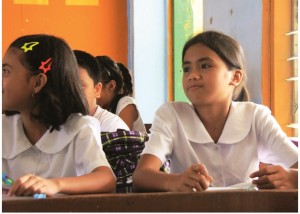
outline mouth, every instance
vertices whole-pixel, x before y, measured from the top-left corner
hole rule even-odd
[[[203,88],[203,85],[192,85],[188,87],[188,90],[195,90]]]

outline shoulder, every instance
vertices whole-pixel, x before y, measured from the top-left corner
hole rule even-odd
[[[75,114],[71,114],[64,125],[63,124],[61,132],[62,131],[68,133],[70,133],[77,134],[77,133],[82,131],[83,130],[89,130],[95,133],[99,134],[100,132],[100,127],[99,120],[91,116],[78,114],[79,113],[73,113]]]
[[[133,97],[129,96],[125,96],[123,97],[119,100],[118,105],[120,104],[121,105],[136,104],[136,101]]]
[[[252,121],[258,119],[258,117],[267,116],[271,115],[271,113],[270,109],[266,106],[259,104],[258,104],[251,102],[232,102],[230,113],[235,119],[242,117],[240,116],[242,115],[245,121]]]
[[[95,119],[96,117],[100,123],[101,131],[115,131],[118,129],[122,129],[129,130],[128,126],[126,124],[119,116],[108,111],[98,106],[96,113],[94,115]]]
[[[199,119],[195,111],[193,106],[188,103],[184,102],[168,102],[159,107],[155,114],[155,120],[156,124],[160,126],[160,125],[164,124],[168,126],[169,127],[176,127],[176,124],[181,123],[179,124],[183,124],[182,127],[188,127],[187,129],[194,125],[195,122],[199,121]]]
[[[236,109],[240,111],[241,112],[245,113],[249,111],[250,110],[252,112],[262,112],[260,111],[270,112],[270,109],[268,107],[261,104],[259,104],[251,102],[235,102],[233,101],[231,106]]]
[[[95,139],[95,141],[100,141],[100,131],[101,133],[99,121],[97,119],[90,116],[86,116],[76,113],[70,115],[65,123],[61,127],[60,131],[55,130],[47,135],[47,138],[43,139],[38,145],[40,150],[47,153],[56,153],[62,150],[69,145],[76,143],[88,142],[92,139]]]
[[[229,143],[236,142],[240,141],[246,137],[254,127],[271,114],[269,109],[265,106],[251,102],[236,102],[232,101],[228,117],[221,137],[219,141],[223,143]],[[236,133],[233,136],[232,133]]]
[[[72,130],[76,132],[81,129],[88,126],[93,126],[91,127],[97,126],[95,127],[99,126],[99,123],[97,119],[91,116],[74,113],[75,114],[71,114],[64,125],[63,124],[64,129],[68,130]]]
[[[174,112],[178,114],[182,114],[191,112],[195,112],[195,111],[192,105],[188,103],[184,102],[166,102],[158,108],[157,113],[163,112],[161,113],[166,113],[170,112],[170,111],[174,113]]]
[[[127,106],[132,104],[136,106],[136,101],[133,97],[129,96],[125,96],[123,97],[119,100],[119,101],[117,105],[116,113],[118,116],[120,112]]]

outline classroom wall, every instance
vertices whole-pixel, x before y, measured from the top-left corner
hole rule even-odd
[[[135,98],[144,123],[152,123],[155,112],[161,104],[167,101],[167,92],[168,84],[167,80],[168,70],[167,47],[168,49],[167,32],[167,1],[157,0],[132,0],[128,2],[130,3],[129,12],[132,17],[130,32],[132,40],[130,44],[129,52],[133,54],[132,63],[131,61],[134,78],[134,88]]]
[[[174,71],[173,69],[174,75],[174,101],[181,101],[190,102],[186,96],[184,90],[183,91],[182,78],[183,74],[182,69],[182,52],[184,45],[189,38],[198,33],[203,31],[203,0],[173,0],[173,15],[174,13],[173,22],[173,59]]]
[[[126,66],[128,62],[128,49],[127,0],[98,0],[94,6],[86,6],[90,1],[86,0],[68,1],[71,2],[78,2],[80,5],[66,5],[67,0],[50,0],[41,2],[49,2],[45,5],[38,5],[39,0],[25,0],[32,4],[14,4],[14,2],[22,2],[22,0],[3,0],[2,5],[2,55],[13,40],[22,35],[28,34],[43,33],[52,34],[64,38],[70,45],[74,49],[81,49],[89,52],[95,55],[108,55],[117,61],[123,62]]]
[[[262,82],[261,78],[262,72],[262,0],[252,0],[248,1],[244,0],[204,0],[204,30],[217,30],[227,34],[239,41],[243,48],[245,53],[247,70],[248,77],[247,86],[249,90],[252,101],[256,103],[262,103]]]

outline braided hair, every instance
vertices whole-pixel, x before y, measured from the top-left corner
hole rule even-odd
[[[116,63],[114,60],[107,56],[97,56],[96,58],[98,61],[100,66],[101,76],[101,80],[103,84],[104,85],[108,84],[113,79],[116,83],[116,87],[114,93],[114,97],[107,110],[115,114],[118,103],[121,98],[125,96],[132,96],[133,92],[133,88],[132,79],[128,69],[121,63]]]

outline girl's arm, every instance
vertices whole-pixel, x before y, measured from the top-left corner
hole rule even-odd
[[[285,168],[279,165],[268,165],[265,167],[257,171],[252,173],[249,178],[258,178],[254,180],[253,179],[253,184],[256,184],[259,189],[298,189],[298,162],[294,163],[290,168]]]
[[[88,174],[81,176],[75,177],[53,178],[47,179],[37,176],[30,174],[21,177],[13,183],[7,195],[32,195],[36,193],[43,193],[49,196],[51,196],[57,193],[72,194],[95,193],[106,193],[115,191],[116,183],[116,179],[111,170],[111,169],[105,166],[95,168],[90,174]]]
[[[126,123],[130,130],[132,130],[134,122],[136,121],[138,117],[138,114],[136,106],[137,105],[131,104],[129,105],[128,105],[123,109],[122,110],[119,114],[119,117]]]
[[[133,183],[135,190],[140,191],[162,191],[183,192],[202,191],[208,188],[209,184],[212,182],[212,178],[208,174],[206,169],[204,165],[200,164],[196,164],[190,167],[185,171],[181,174],[169,174],[159,171],[162,164],[159,158],[153,155],[144,154],[139,161],[138,165],[133,175]]]

